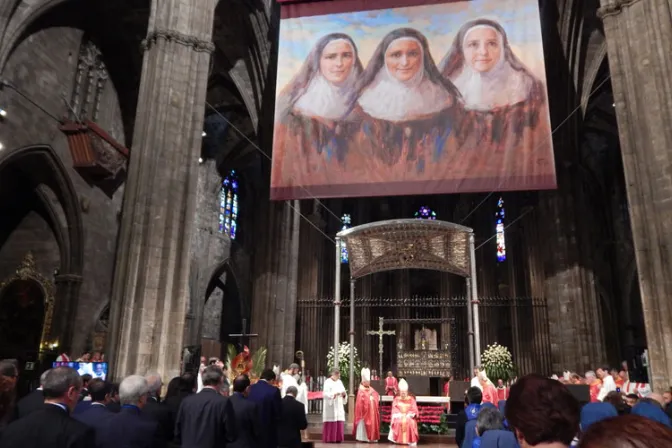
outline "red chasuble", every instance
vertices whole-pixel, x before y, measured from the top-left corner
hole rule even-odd
[[[419,439],[418,425],[415,419],[418,415],[418,408],[415,398],[410,396],[402,397],[397,395],[393,402],[391,414],[392,416],[389,439],[395,443],[400,444],[406,444],[417,443]]]
[[[380,438],[380,423],[379,404],[380,398],[378,393],[371,387],[366,387],[360,384],[356,399],[355,414],[353,430],[353,434],[356,438],[359,423],[363,420],[366,431],[366,434],[369,441],[378,441]]]

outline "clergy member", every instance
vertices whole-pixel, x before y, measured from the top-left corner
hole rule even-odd
[[[505,386],[502,379],[498,379],[497,384],[497,393],[498,401],[507,400],[508,398],[509,391],[508,387]]]
[[[363,70],[355,43],[350,36],[340,33],[333,33],[320,38],[310,52],[301,68],[279,95],[276,107],[276,126],[274,138],[274,158],[277,152],[278,162],[273,164],[272,185],[278,187],[299,187],[307,185],[338,183],[348,171],[346,163],[350,138],[358,128],[358,124],[344,118],[349,115],[355,99],[354,91],[356,82]],[[348,163],[362,163],[348,159]]]
[[[340,371],[335,368],[331,370],[331,376],[325,380],[323,391],[323,428],[322,441],[326,443],[341,443],[344,439],[345,405],[347,402],[347,393],[340,378]]]
[[[361,370],[361,384],[357,393],[355,411],[353,432],[357,441],[366,442],[378,442],[380,435],[379,394],[370,386],[371,372],[367,367]]]
[[[585,374],[585,384],[589,386],[590,402],[593,403],[599,401],[598,397],[602,383],[597,377],[594,371],[587,371]]]
[[[599,368],[596,372],[598,377],[602,380],[602,384],[597,397],[598,401],[604,401],[604,400],[610,392],[616,391],[616,385],[613,378],[610,374],[608,368]]]
[[[385,182],[411,180],[426,180],[430,178],[444,178],[444,173],[438,173],[436,164],[445,150],[453,144],[451,138],[454,109],[459,93],[449,80],[443,78],[438,71],[432,58],[426,37],[416,29],[402,28],[388,33],[377,47],[358,84],[357,112],[361,115],[361,129],[356,140],[357,147],[366,157],[366,166],[361,167],[371,181]]]
[[[479,377],[480,367],[475,367],[473,371],[474,376],[472,378],[470,382],[470,387],[476,387],[482,390],[482,387],[480,383]]]
[[[292,363],[287,371],[283,372],[281,376],[282,387],[281,388],[281,395],[284,399],[287,389],[291,386],[296,387],[298,391],[296,398],[297,401],[303,404],[307,414],[307,388],[304,381],[299,384],[301,377],[299,373],[300,369],[299,365],[295,363]]]
[[[389,395],[394,396],[397,394],[398,390],[398,382],[396,378],[394,376],[392,371],[388,371],[387,376],[385,380],[385,395]]]
[[[499,400],[497,390],[494,385],[488,377],[485,370],[479,372],[478,378],[483,392],[483,403],[490,403],[497,407]]]
[[[418,408],[415,398],[409,394],[407,382],[402,378],[399,383],[399,395],[395,397],[392,405],[390,430],[388,436],[388,440],[396,444],[416,446],[419,439],[419,435],[417,421],[415,420],[418,415]]]
[[[527,176],[546,174],[553,165],[549,136],[550,122],[548,118],[545,87],[513,52],[504,28],[494,20],[478,19],[465,23],[458,32],[451,47],[439,65],[440,73],[455,85],[461,94],[468,117],[460,128],[460,132],[469,134],[465,147],[479,150],[457,155],[459,159],[453,159],[463,174],[493,177],[510,175]]]

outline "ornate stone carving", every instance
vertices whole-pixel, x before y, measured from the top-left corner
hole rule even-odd
[[[163,29],[157,29],[150,32],[147,37],[141,44],[141,48],[145,51],[149,50],[158,40],[162,39],[170,42],[172,41],[184,46],[192,47],[194,51],[212,53],[215,48],[214,44],[210,41],[203,40],[196,37],[181,33],[176,31]]]
[[[45,306],[45,313],[40,342],[40,350],[47,348],[52,343],[46,339],[49,339],[53,317],[54,297],[54,291],[53,284],[45,277],[37,271],[34,256],[32,252],[28,252],[19,266],[14,275],[0,282],[0,296],[5,288],[13,282],[18,281],[26,281],[31,280],[37,283],[41,288],[44,296]]]
[[[641,0],[615,0],[611,3],[603,6],[598,9],[597,14],[598,18],[602,20],[606,17],[619,14],[626,8],[636,3]]]

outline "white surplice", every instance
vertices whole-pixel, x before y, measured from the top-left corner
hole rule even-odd
[[[291,375],[284,372],[281,376],[282,385],[281,392],[282,399],[286,394],[287,389],[291,386],[296,387],[298,392],[295,398],[296,400],[304,405],[305,412],[308,413],[307,387],[304,381],[300,386],[296,379]]]
[[[327,378],[324,383],[323,396],[323,422],[332,422],[345,421],[345,405],[347,402],[347,392],[344,398],[341,394],[345,393],[346,391],[342,382],[340,379],[336,381],[330,378]]]
[[[611,375],[607,374],[602,380],[602,385],[598,394],[597,400],[603,401],[610,392],[616,391],[616,385],[614,380]]]

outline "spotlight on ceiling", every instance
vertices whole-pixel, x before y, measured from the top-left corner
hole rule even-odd
[[[612,107],[615,107],[616,106],[615,103],[612,103]]]
[[[4,118],[7,117],[7,113],[8,114],[6,109],[0,107],[0,117]]]
[[[0,142],[0,150],[1,152],[4,148],[4,145]]]
[[[203,158],[199,157],[198,161],[200,165],[201,164],[203,163]]]
[[[207,134],[204,130],[202,133],[202,137],[206,137],[207,135]]]

